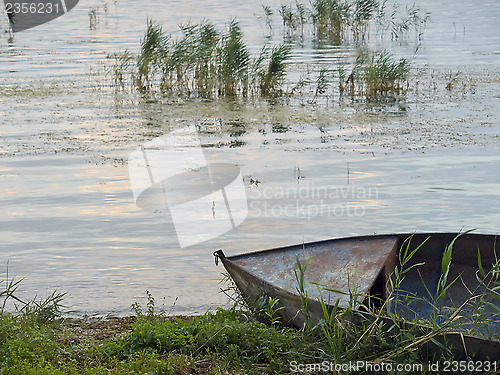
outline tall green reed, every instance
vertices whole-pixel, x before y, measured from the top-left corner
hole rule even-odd
[[[223,95],[235,95],[239,85],[244,92],[248,89],[248,70],[250,62],[250,54],[247,46],[243,39],[243,35],[239,24],[234,20],[230,22],[228,31],[222,35],[221,42],[218,53],[218,91]]]
[[[142,42],[141,43],[141,50],[137,60],[137,72],[136,85],[140,91],[151,89],[150,88],[152,77],[161,63],[169,47],[169,36],[164,33],[162,27],[156,24],[152,20],[148,20],[146,33]]]
[[[180,26],[182,37],[175,39],[165,33],[159,25],[149,19],[146,31],[137,60],[134,84],[140,91],[145,92],[157,86],[163,93],[172,92],[200,95],[223,96],[256,94],[263,96],[274,96],[281,93],[280,89],[286,72],[286,61],[290,55],[290,47],[283,44],[274,46],[270,53],[268,48],[264,46],[260,55],[252,58],[245,40],[239,23],[234,20],[230,22],[226,30],[218,30],[212,23],[206,22],[198,24]],[[121,71],[128,67],[129,59],[121,58],[117,58],[115,80],[121,83],[124,79]]]
[[[283,82],[286,72],[286,61],[289,57],[292,49],[286,45],[282,44],[280,45],[274,46],[271,52],[267,66],[260,69],[259,76],[259,84],[262,95],[267,96],[275,96],[280,94],[280,88]]]
[[[61,316],[65,307],[62,303],[66,294],[53,291],[47,298],[40,298],[36,295],[30,300],[25,301],[19,297],[18,290],[25,279],[14,280],[14,278],[9,278],[7,269],[7,275],[5,279],[0,281],[0,285],[4,283],[4,289],[0,291],[0,317],[12,313],[17,314],[30,319],[37,324],[42,324],[53,320]],[[8,304],[12,301],[12,305]]]
[[[312,4],[312,19],[315,29],[316,34],[320,37],[324,37],[327,36],[333,40],[335,44],[341,44],[345,33],[348,27],[351,11],[351,4],[344,0],[315,0]]]
[[[410,70],[410,62],[405,58],[401,58],[397,61],[388,51],[367,53],[366,51],[361,51],[358,55],[355,65],[352,72],[352,82],[358,95],[363,96],[368,100],[375,99],[385,96],[385,97],[403,94],[405,90]]]
[[[311,30],[318,40],[324,40],[337,45],[353,43],[360,44],[367,40],[369,32],[375,32],[380,39],[389,34],[392,41],[407,42],[410,35],[414,34],[417,41],[421,41],[426,25],[430,18],[429,13],[414,5],[402,9],[396,1],[390,8],[385,0],[381,1],[375,0],[311,0],[307,6],[297,1],[286,4],[282,4],[278,11],[282,19],[284,35],[288,37],[296,35],[299,30],[301,36],[305,36],[305,30]],[[272,12],[271,7],[267,6],[265,14],[268,20]]]

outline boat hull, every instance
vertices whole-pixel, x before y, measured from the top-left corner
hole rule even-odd
[[[457,237],[458,233],[420,233],[416,234],[397,234],[343,238],[253,252],[245,254],[226,257],[221,250],[214,254],[221,261],[249,306],[259,306],[269,298],[278,299],[280,308],[277,313],[285,324],[300,328],[307,323],[315,324],[325,318],[321,299],[330,310],[335,305],[351,313],[344,314],[344,319],[357,323],[373,321],[375,315],[357,310],[353,295],[366,304],[368,300],[385,301],[392,291],[391,286],[394,282],[394,269],[400,261],[400,249],[406,249],[407,243],[409,253],[423,243],[406,265],[407,269],[415,265],[405,276],[400,288],[413,296],[423,296],[428,298],[410,298],[407,303],[397,306],[385,305],[386,309],[393,311],[406,320],[407,328],[416,325],[408,322],[419,318],[430,319],[433,313],[426,301],[437,287],[441,273],[443,253],[447,246]],[[459,279],[447,290],[446,297],[439,301],[443,310],[451,313],[461,306],[470,296],[470,288],[477,289],[478,253],[486,273],[496,260],[495,250],[497,237],[493,235],[463,234],[453,243],[452,262],[448,277],[451,282],[459,275]],[[500,351],[500,342],[460,333],[448,332],[440,335],[437,340],[455,347],[456,358],[467,358],[474,352],[474,358],[496,360]],[[379,317],[387,328],[393,325],[392,319]],[[301,290],[299,263],[306,269],[302,274],[303,286]],[[417,326],[424,334],[431,331],[425,326]],[[305,299],[307,304],[307,313],[304,308]],[[398,335],[394,329],[390,335]]]

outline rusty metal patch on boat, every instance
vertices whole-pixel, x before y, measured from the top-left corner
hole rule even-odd
[[[367,295],[370,289],[383,268],[387,260],[394,256],[398,240],[397,236],[386,237],[354,238],[342,240],[320,242],[303,246],[294,246],[286,248],[249,254],[232,258],[233,262],[250,273],[274,286],[295,294],[298,287],[297,278],[294,270],[298,271],[297,261],[303,262],[309,262],[304,276],[308,297],[319,299],[321,295],[325,300],[334,302],[339,299],[339,306],[344,308],[349,306],[349,292],[357,291],[363,296]]]

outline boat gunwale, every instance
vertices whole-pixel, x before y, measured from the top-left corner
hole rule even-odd
[[[319,245],[339,241],[358,240],[379,239],[394,237],[398,238],[398,244],[415,235],[422,236],[429,236],[436,235],[453,237],[465,232],[407,232],[403,233],[395,233],[364,235],[332,238],[323,240],[307,242],[300,244],[288,245],[266,249],[262,249],[228,256],[224,254],[224,258],[231,260],[232,262],[237,259],[278,251],[288,251],[299,246],[303,246],[303,247]],[[462,236],[466,238],[471,237],[482,237],[494,239],[496,243],[496,237],[500,238],[500,234],[467,233]]]

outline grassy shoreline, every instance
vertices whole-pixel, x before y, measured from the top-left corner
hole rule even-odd
[[[438,373],[426,367],[437,362],[441,366],[456,360],[446,346],[431,354],[422,344],[409,351],[400,351],[406,341],[419,339],[414,332],[404,332],[400,341],[388,343],[376,330],[366,335],[367,327],[345,326],[339,321],[329,326],[331,337],[324,334],[324,324],[308,329],[297,330],[281,325],[271,306],[260,311],[250,311],[237,304],[231,309],[222,309],[199,316],[170,316],[162,309],[155,309],[155,299],[148,292],[148,302],[144,309],[137,303],[132,306],[135,315],[123,317],[81,318],[68,318],[44,315],[46,319],[40,320],[41,310],[32,309],[29,313],[13,314],[5,313],[0,316],[0,374],[252,374],[275,373],[351,373],[351,371],[326,371],[321,365],[340,366],[350,363],[363,363],[367,366],[398,365],[424,366],[417,371],[369,371],[361,369],[355,373]],[[493,359],[489,366],[492,370],[500,365]],[[473,353],[468,361],[474,363]]]
[[[262,295],[256,300],[244,299],[227,273],[222,281],[226,285],[221,290],[234,303],[230,309],[221,308],[196,316],[171,316],[169,311],[157,306],[152,294],[146,290],[147,301],[144,307],[136,301],[131,307],[132,317],[66,318],[63,304],[65,294],[54,292],[47,298],[22,301],[16,294],[22,280],[5,279],[5,290],[0,293],[0,374],[203,374],[362,373],[372,374],[417,373],[423,374],[444,373],[447,364],[466,363],[463,373],[478,371],[496,373],[500,366],[495,350],[500,346],[499,336],[495,329],[498,319],[498,308],[485,297],[498,297],[498,273],[500,262],[497,257],[490,269],[483,268],[479,251],[477,280],[482,287],[449,315],[436,304],[459,277],[452,282],[447,279],[451,266],[453,243],[466,231],[457,235],[442,254],[443,272],[433,301],[427,301],[436,311],[427,318],[416,315],[413,321],[405,320],[399,309],[386,308],[386,302],[379,307],[370,303],[376,296],[364,298],[354,289],[349,292],[349,307],[339,308],[339,301],[333,306],[320,299],[324,317],[313,319],[309,314],[305,275],[309,261],[298,257],[295,272],[302,307],[296,312],[305,318],[299,330],[283,324],[289,320],[280,310],[284,309],[277,297]],[[412,257],[429,238],[415,248],[410,248],[410,239],[401,244],[399,261],[390,280],[392,290],[385,300],[395,304],[405,304],[406,298],[401,286],[406,273],[424,263],[411,263]],[[493,350],[485,353],[481,347],[466,347],[467,336],[473,332],[476,336],[473,346],[486,339]],[[7,301],[14,302],[15,312],[10,312],[6,307]],[[478,303],[468,310],[465,306],[477,299]],[[448,337],[461,335],[461,343]]]

